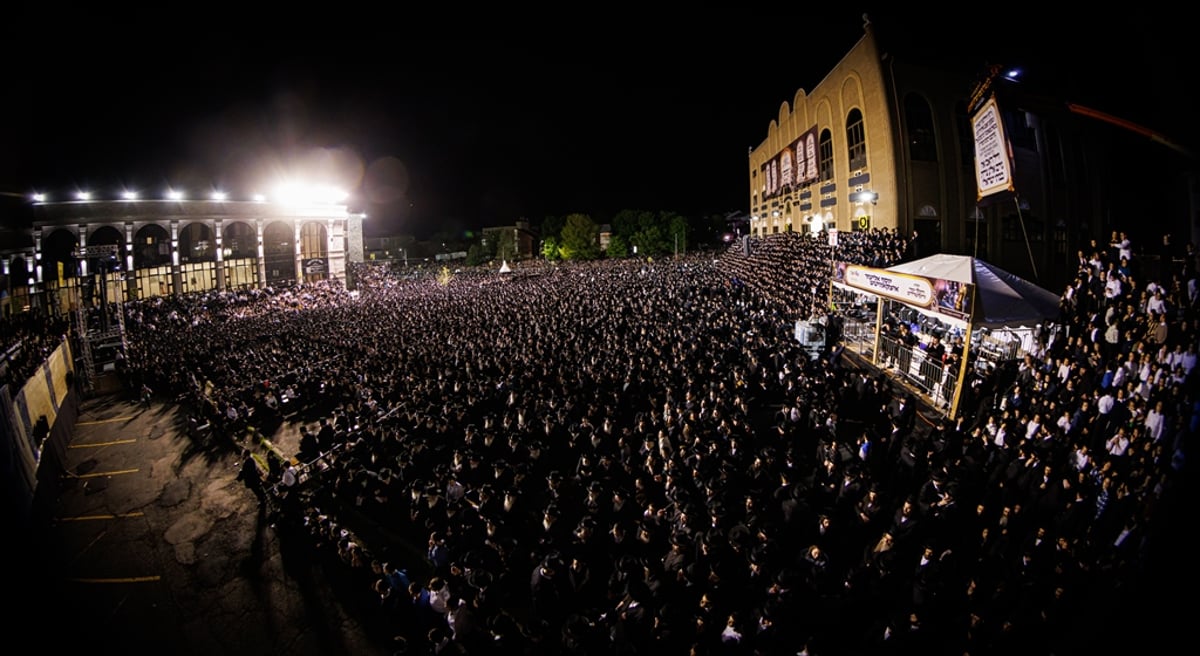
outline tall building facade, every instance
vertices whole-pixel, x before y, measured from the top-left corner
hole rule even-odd
[[[857,231],[884,228],[899,231],[915,241],[914,252],[924,255],[942,252],[976,256],[1053,290],[1070,281],[1078,249],[1089,248],[1093,239],[1106,245],[1113,230],[1130,231],[1142,244],[1153,245],[1168,231],[1182,244],[1197,234],[1195,171],[1165,148],[1111,122],[1098,121],[1043,92],[1039,95],[992,70],[969,73],[947,71],[905,55],[903,39],[888,39],[885,30],[867,22],[861,38],[815,88],[798,90],[790,101],[783,102],[764,140],[748,154],[750,230],[755,238],[783,232]],[[1009,192],[981,197],[977,183],[972,113],[981,96],[998,100],[1013,165],[1014,184]]]

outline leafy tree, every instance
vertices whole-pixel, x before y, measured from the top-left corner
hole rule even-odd
[[[619,235],[627,240],[640,229],[643,215],[648,213],[634,210],[623,210],[615,215],[610,222],[610,225],[613,235]]]
[[[514,235],[510,228],[490,233],[489,243],[495,246],[495,258],[507,261],[511,261],[515,259],[517,249]]]
[[[666,223],[671,243],[671,252],[676,253],[686,253],[689,224],[687,219],[680,215],[672,213],[663,213],[662,220]]]
[[[566,222],[565,218],[561,217],[548,216],[544,218],[540,227],[540,234],[543,240],[548,240],[553,239],[557,241],[561,239],[563,229]]]
[[[467,251],[467,256],[464,263],[468,266],[477,266],[485,263],[491,259],[486,252],[485,247],[480,243],[472,243]]]
[[[599,229],[596,223],[586,215],[577,213],[569,215],[562,230],[562,242],[560,246],[564,259],[585,260],[597,259],[600,254],[598,240]]]
[[[544,258],[549,261],[556,261],[561,259],[559,248],[558,238],[552,237],[547,237],[542,241],[541,253]]]
[[[453,278],[453,274],[448,265],[443,265],[437,276],[437,281],[441,286],[446,287],[449,285]]]
[[[652,257],[668,252],[667,233],[665,227],[657,224],[651,224],[640,228],[630,239],[631,244],[637,248],[636,255],[643,257]]]
[[[621,258],[628,257],[629,253],[629,245],[625,238],[618,234],[611,235],[607,246],[606,253],[607,257],[612,258]]]

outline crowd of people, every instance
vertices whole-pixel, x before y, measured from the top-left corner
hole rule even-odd
[[[1185,456],[1200,422],[1195,369],[1197,335],[1196,270],[1181,267],[1145,284],[1130,270],[1118,295],[1087,282],[1065,292],[1060,327],[1023,358],[1013,380],[985,379],[954,419],[931,411],[886,373],[846,357],[811,357],[793,337],[794,321],[825,311],[832,259],[873,266],[893,265],[906,251],[897,232],[875,230],[840,235],[836,253],[823,236],[783,234],[752,240],[752,246],[661,261],[621,260],[568,264],[525,263],[507,274],[479,270],[414,276],[364,264],[352,272],[353,292],[338,283],[151,299],[126,304],[129,351],[122,370],[133,390],[144,384],[184,402],[230,444],[244,427],[291,416],[302,422],[300,448],[266,475],[291,536],[326,557],[383,642],[408,653],[469,654],[1068,654],[1093,649],[1144,601],[1168,547],[1185,481]],[[1111,270],[1106,252],[1081,262],[1081,281]]]
[[[64,317],[56,317],[42,311],[34,310],[27,312],[20,312],[3,318],[0,323],[0,386],[7,385],[17,389],[44,364],[51,353],[60,346],[69,333],[69,321]]]

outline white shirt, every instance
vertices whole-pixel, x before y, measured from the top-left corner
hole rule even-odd
[[[1188,350],[1181,356],[1180,363],[1184,370],[1185,374],[1190,374],[1196,365],[1197,359],[1197,353],[1193,350]]]
[[[1132,247],[1131,242],[1127,237],[1119,241],[1116,245],[1118,249],[1118,257],[1128,260],[1132,260]]]
[[[1147,429],[1149,436],[1157,442],[1162,436],[1165,425],[1165,416],[1155,408],[1148,411],[1146,417],[1144,424]]]
[[[1117,434],[1108,440],[1106,446],[1108,451],[1111,455],[1119,457],[1125,455],[1129,445],[1129,440],[1125,435]]]
[[[1146,312],[1148,313],[1153,312],[1159,314],[1164,314],[1166,310],[1166,303],[1160,296],[1156,295],[1148,299],[1146,306]]]
[[[1120,295],[1122,291],[1122,285],[1119,277],[1115,276],[1109,277],[1105,285],[1105,289],[1104,293],[1106,298],[1114,298]]]

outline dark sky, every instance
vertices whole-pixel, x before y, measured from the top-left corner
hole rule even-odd
[[[369,212],[368,234],[456,231],[582,211],[602,220],[620,209],[670,210],[705,214],[747,209],[746,153],[766,136],[767,126],[798,88],[813,89],[862,35],[862,10],[834,10],[777,39],[712,36],[501,41],[331,41],[319,47],[278,42],[183,48],[118,39],[102,44],[80,43],[77,56],[45,61],[37,51],[4,46],[10,95],[0,112],[0,191],[23,196],[36,189],[61,197],[81,187],[112,196],[123,186],[156,196],[170,183],[194,192],[216,187],[244,197],[286,174],[333,181],[351,190]],[[1192,111],[1183,88],[1194,82],[1195,60],[1162,59],[1185,48],[1170,36],[1181,28],[1169,17],[1082,17],[1067,23],[1033,25],[1023,16],[954,17],[890,16],[896,10],[871,13],[876,28],[893,30],[910,46],[948,66],[980,71],[990,61],[1024,66],[1050,77],[1061,92],[1167,133]],[[1153,93],[1153,102],[1130,102],[1124,92]],[[1077,67],[1065,75],[1064,61]]]

